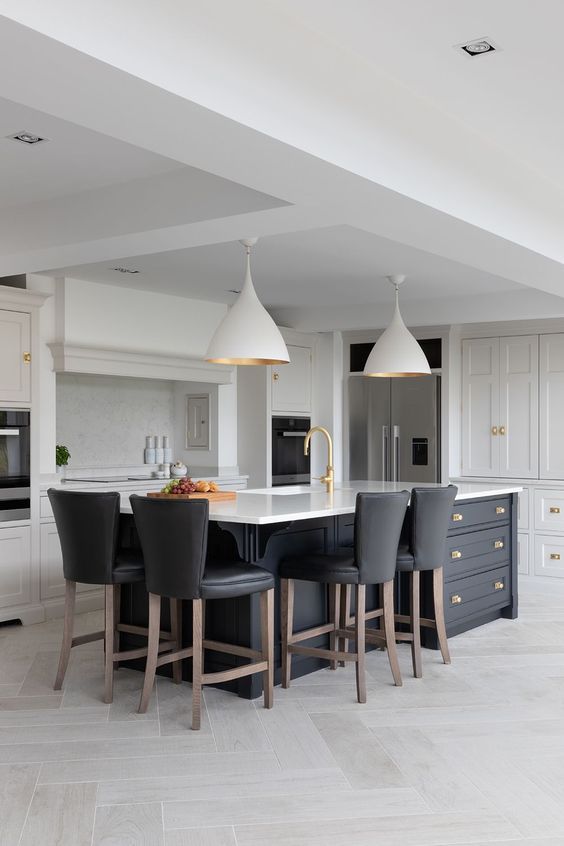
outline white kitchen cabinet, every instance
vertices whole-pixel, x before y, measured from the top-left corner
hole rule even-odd
[[[529,534],[524,532],[519,532],[517,536],[518,548],[518,572],[523,575],[527,575],[529,572]]]
[[[5,310],[0,310],[0,402],[29,404],[31,399],[30,358],[30,314]]]
[[[564,439],[562,435],[564,428],[564,333],[542,335],[540,339],[540,420],[541,442],[540,473],[542,479],[564,479]]]
[[[4,608],[29,603],[31,599],[31,555],[30,538],[31,530],[30,526],[18,526],[6,528],[0,528],[0,607]]]
[[[283,365],[272,366],[272,412],[285,414],[304,413],[311,413],[312,375],[312,354],[311,347],[287,344],[290,357],[290,363]]]
[[[538,478],[538,335],[463,340],[462,412],[463,475],[489,477]]]
[[[65,582],[63,571],[62,553],[56,525],[53,521],[52,523],[42,523],[40,529],[40,584],[41,600],[63,597],[65,593]],[[96,590],[99,586],[91,584],[77,584],[77,592]]]

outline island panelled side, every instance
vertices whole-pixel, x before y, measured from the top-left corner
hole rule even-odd
[[[444,594],[447,635],[452,636],[500,617],[516,618],[518,608],[517,563],[517,493],[456,500],[453,508],[444,564],[445,586]],[[287,555],[315,551],[329,552],[341,546],[351,546],[353,538],[354,513],[259,525],[255,524],[210,521],[208,556],[228,560],[240,556],[249,562],[256,563],[278,576],[279,563]],[[260,617],[258,597],[253,596],[230,600],[208,601],[206,611],[206,633],[208,638],[258,648],[260,644]],[[325,586],[301,581],[295,591],[294,627],[296,631],[321,624],[327,620],[327,590]],[[148,616],[147,595],[143,583],[122,586],[122,622],[146,626]],[[262,692],[262,678],[255,674],[224,686],[246,698],[257,698]],[[323,660],[295,655],[292,662],[292,676],[302,676],[328,664]],[[242,661],[236,657],[206,651],[206,667],[210,670],[226,669]],[[280,613],[277,577],[277,600],[275,604],[275,683],[280,683]],[[422,583],[422,616],[433,617],[431,582],[424,573]],[[399,580],[396,589],[396,607],[406,613],[408,600],[407,581]],[[186,602],[183,623],[184,645],[191,644],[191,604]],[[423,645],[436,649],[436,639],[433,630],[423,630]],[[377,587],[367,589],[367,609],[377,606]],[[123,647],[140,642],[132,635],[121,634]],[[191,680],[191,660],[183,662],[183,678]],[[135,546],[137,542],[132,518],[125,517],[130,521],[129,542]],[[168,628],[168,603],[163,603],[162,629]],[[327,645],[327,635],[321,635],[312,645]],[[137,661],[128,665],[142,670],[145,662]],[[170,675],[170,667],[163,667],[162,672]]]

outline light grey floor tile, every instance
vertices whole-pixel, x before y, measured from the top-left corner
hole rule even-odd
[[[186,830],[178,830],[165,832],[165,846],[237,846],[234,831],[232,827],[223,827],[215,828],[205,828]]]
[[[10,684],[0,684],[0,700],[6,698],[14,697],[18,694],[22,684],[14,683]]]
[[[182,735],[191,732],[192,708],[192,689],[191,684],[184,682],[178,685],[167,678],[158,679],[154,696],[158,709],[158,714],[162,736]],[[212,732],[204,699],[202,705],[200,734],[213,738]]]
[[[87,707],[72,709],[63,709],[59,708],[30,710],[19,709],[11,711],[0,711],[0,727],[9,726],[26,726],[67,725],[79,723],[85,724],[106,723],[108,719],[109,705],[100,705],[102,706]]]
[[[235,830],[238,846],[318,846],[391,846],[457,846],[484,841],[491,843],[504,839],[520,839],[517,830],[500,815],[493,813],[467,813],[435,814],[350,820],[323,819],[312,823],[295,823],[291,821],[281,824],[250,826],[236,826]]]
[[[283,769],[289,769],[335,767],[335,760],[312,721],[308,719],[300,705],[295,703],[278,704],[271,710],[261,709],[257,712]]]
[[[218,751],[223,752],[258,751],[270,750],[272,748],[264,727],[257,712],[255,705],[250,701],[242,699],[234,695],[206,686],[204,697],[209,719],[216,743]],[[260,700],[257,707],[261,707]]]
[[[68,785],[41,785],[37,787],[31,803],[19,846],[73,846],[91,846],[96,796],[96,785],[91,783]]]
[[[397,766],[372,733],[362,722],[358,714],[349,713],[343,714],[335,713],[331,714],[314,714],[311,719],[353,788],[358,789],[386,787],[408,787],[407,781]]]
[[[374,728],[373,732],[389,756],[400,769],[408,784],[417,789],[433,811],[469,811],[481,808],[493,809],[493,805],[464,773],[456,772],[449,761],[440,754],[440,750],[418,729],[404,726],[400,728]]]
[[[266,771],[259,760],[255,770],[219,773],[215,771],[207,774],[198,771],[189,776],[151,777],[105,782],[100,782],[98,790],[98,804],[115,804],[143,802],[202,800],[241,797],[253,797],[261,800],[267,796],[301,795],[324,792],[338,791],[342,794],[352,789],[340,769],[276,770]]]
[[[37,696],[19,696],[0,699],[0,712],[7,711],[25,710],[50,709],[59,709],[62,703],[63,695],[59,693],[55,695]]]
[[[92,846],[164,846],[164,836],[162,820],[162,809],[159,803],[152,804],[97,807]]]
[[[19,841],[20,836],[32,798],[39,772],[39,765],[1,765],[0,770],[0,846],[15,846]]]
[[[27,673],[23,683],[19,692],[19,696],[58,696],[59,692],[53,690],[53,685],[55,680],[59,658],[59,653],[47,651],[38,653]]]
[[[124,721],[115,723],[101,722],[90,723],[86,720],[81,723],[17,726],[0,726],[0,759],[3,747],[8,744],[20,744],[61,743],[72,741],[92,741],[142,738],[159,736],[159,721],[129,722]]]
[[[124,719],[137,721],[157,719],[157,699],[155,693],[151,698],[147,711],[144,715],[137,712],[139,704],[143,680],[142,673],[125,668],[121,668],[115,672],[114,681],[114,698],[110,708],[109,721],[119,721]]]
[[[350,819],[427,813],[429,809],[416,791],[409,788],[383,788],[376,790],[362,790],[346,793],[321,791],[299,796],[281,795],[277,796],[227,799],[221,797],[183,802],[167,802],[163,803],[165,829],[183,828],[203,826],[210,820],[219,825],[241,825],[290,821],[295,822],[314,821],[320,819]]]
[[[191,777],[199,774],[203,776],[248,773],[254,774],[280,772],[280,765],[274,753],[242,753],[235,755],[214,753],[210,754],[195,753],[190,755],[172,754],[152,757],[104,758],[47,763],[42,766],[38,783],[78,782],[83,781],[102,781],[167,777]]]
[[[153,756],[190,755],[204,751],[209,752],[215,751],[212,737],[200,736],[196,731],[184,737],[164,738],[159,737],[92,741],[75,740],[63,743],[57,742],[5,744],[1,747],[3,760],[7,763],[12,762],[46,762],[119,758],[147,758]]]

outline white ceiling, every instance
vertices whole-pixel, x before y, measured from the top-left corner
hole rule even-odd
[[[191,0],[166,0],[166,9],[147,0],[126,0],[110,5],[113,27],[109,30],[100,0],[1,1],[0,33],[0,275],[28,272],[63,273],[100,282],[161,290],[212,300],[230,301],[226,289],[240,286],[242,257],[237,238],[261,235],[253,261],[256,289],[267,304],[288,324],[324,328],[362,326],[377,319],[368,307],[391,303],[384,274],[402,272],[409,276],[401,295],[410,318],[420,322],[501,319],[564,313],[564,165],[559,156],[564,126],[559,109],[559,82],[564,76],[564,56],[557,41],[564,22],[564,6],[551,0],[498,0],[433,0],[432,5],[413,0],[307,0],[214,0],[214,7]],[[492,56],[466,59],[451,48],[457,42],[488,35],[504,48]],[[54,140],[31,149],[1,137],[24,128]],[[130,278],[107,269],[120,263],[143,272]],[[25,55],[26,73],[12,73]]]

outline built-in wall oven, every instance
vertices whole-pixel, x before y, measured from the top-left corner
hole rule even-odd
[[[12,520],[28,519],[30,515],[30,415],[28,411],[22,411],[7,409],[0,409],[0,522]]]
[[[292,484],[307,484],[311,482],[310,465],[310,457],[304,455],[304,439],[311,425],[310,418],[292,417],[272,417],[272,486]]]

